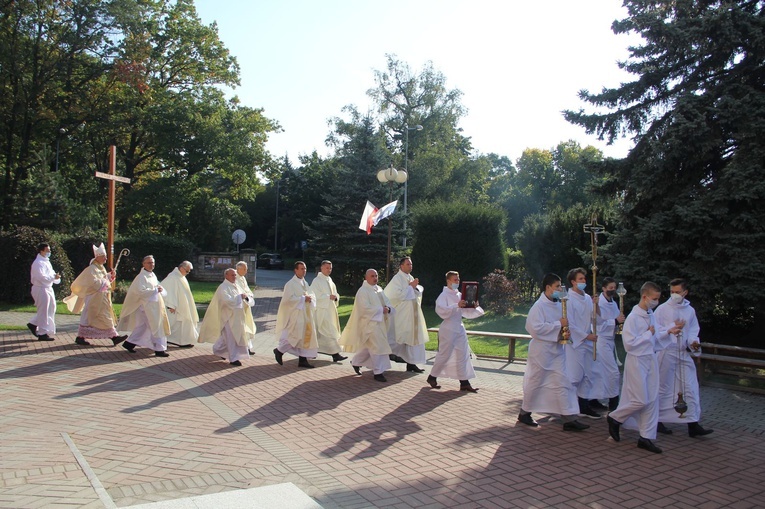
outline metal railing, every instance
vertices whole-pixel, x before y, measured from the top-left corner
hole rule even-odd
[[[526,360],[525,358],[517,357],[515,354],[517,340],[529,341],[533,338],[530,335],[526,334],[504,333],[474,330],[467,330],[466,332],[468,336],[473,336],[499,338],[508,338],[508,352],[507,361],[511,363],[517,360]],[[475,354],[479,357],[485,358],[504,359],[504,357],[485,355],[481,355]],[[439,331],[439,327],[427,328],[428,331],[438,333]]]

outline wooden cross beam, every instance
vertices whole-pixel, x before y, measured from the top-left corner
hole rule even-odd
[[[131,179],[115,175],[116,161],[116,146],[112,145],[109,150],[109,173],[105,173],[96,171],[94,176],[107,180],[109,184],[108,193],[108,202],[107,255],[107,264],[110,270],[113,268],[114,252],[114,233],[115,211],[115,181],[129,184]]]

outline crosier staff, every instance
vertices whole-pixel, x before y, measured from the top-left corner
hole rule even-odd
[[[596,290],[597,288],[597,248],[598,242],[597,235],[605,232],[605,227],[597,223],[597,214],[593,213],[591,217],[590,223],[584,225],[584,233],[590,233],[592,254],[592,290],[593,302],[592,325],[592,334],[597,335],[597,304],[594,298],[597,294]],[[597,343],[593,341],[593,360],[597,360]]]

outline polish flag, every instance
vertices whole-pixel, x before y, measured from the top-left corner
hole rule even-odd
[[[373,223],[374,227],[381,221],[394,213],[397,204],[397,200],[383,206],[382,208],[378,210],[376,214]]]
[[[368,235],[371,234],[371,230],[374,225],[374,218],[378,211],[378,210],[371,202],[367,201],[359,226],[359,229],[366,231]]]
[[[397,200],[387,204],[380,209],[377,209],[371,202],[367,201],[359,226],[359,229],[366,231],[368,235],[371,234],[371,229],[381,221],[394,213],[397,204]]]

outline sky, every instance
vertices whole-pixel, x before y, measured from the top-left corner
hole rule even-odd
[[[284,131],[270,136],[267,147],[276,158],[287,154],[294,163],[299,155],[317,151],[321,156],[331,153],[325,144],[331,117],[343,117],[342,107],[352,104],[364,113],[374,107],[366,92],[375,86],[374,71],[386,69],[386,54],[393,54],[417,73],[428,61],[445,76],[448,89],[460,89],[467,114],[459,123],[477,153],[497,153],[516,161],[526,148],[550,149],[569,139],[601,149],[606,156],[623,157],[633,145],[630,139],[621,139],[609,146],[563,119],[562,109],[591,109],[578,98],[579,89],[596,91],[635,79],[616,65],[628,56],[627,47],[640,41],[634,36],[616,36],[611,30],[612,21],[626,17],[620,0],[390,0],[386,2],[359,0],[195,0],[198,14],[204,24],[217,23],[221,40],[237,59],[241,70],[241,85],[233,91],[245,106],[264,109],[264,115],[278,122]]]

